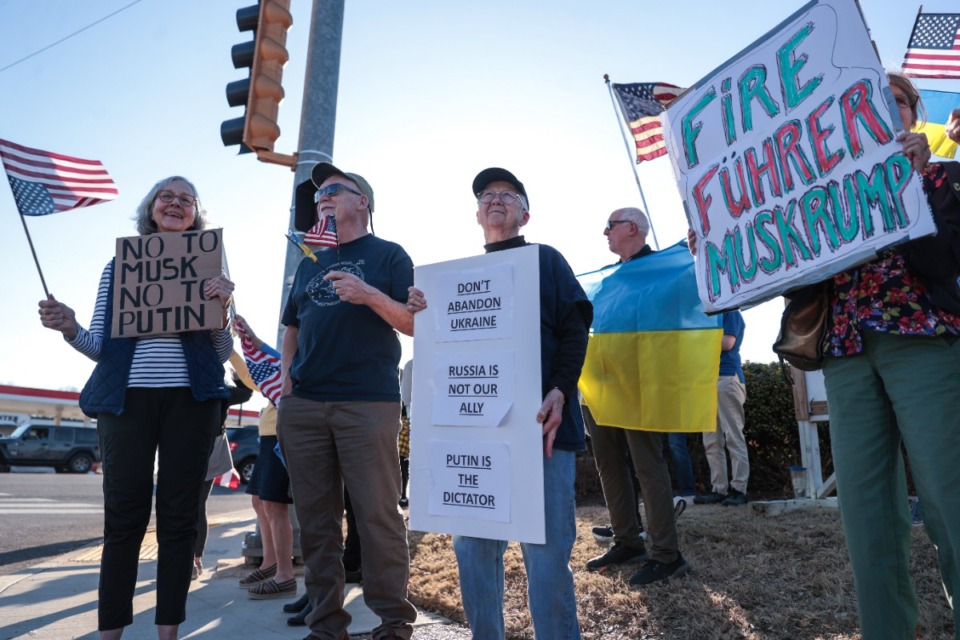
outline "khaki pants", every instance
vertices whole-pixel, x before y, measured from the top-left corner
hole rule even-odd
[[[398,506],[400,494],[400,477],[397,441],[400,419],[400,404],[387,402],[320,402],[287,396],[282,399],[278,414],[278,434],[290,476],[296,511],[301,528],[300,541],[306,568],[305,583],[314,611],[305,619],[312,632],[322,637],[338,638],[346,634],[351,618],[344,608],[344,577],[342,527],[344,484],[349,493],[363,547],[364,602],[383,621],[372,633],[375,638],[391,630],[399,638],[410,639],[417,611],[406,598],[409,575],[409,558],[405,524]]]

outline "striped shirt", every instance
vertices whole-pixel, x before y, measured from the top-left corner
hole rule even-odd
[[[190,383],[186,361],[178,333],[137,338],[127,387],[147,387],[151,388],[174,387],[189,387]],[[104,269],[99,285],[96,303],[89,330],[79,326],[78,334],[70,344],[79,352],[98,362],[103,344],[103,333],[108,292],[113,270],[113,259]],[[233,349],[233,341],[228,329],[217,329],[212,331],[213,345],[222,363],[228,359]]]

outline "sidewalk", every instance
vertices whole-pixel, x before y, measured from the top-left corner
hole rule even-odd
[[[204,560],[205,570],[200,579],[192,583],[187,603],[187,619],[180,627],[180,638],[211,640],[225,638],[268,640],[301,639],[309,634],[309,628],[288,626],[281,606],[294,599],[252,600],[237,585],[237,580],[252,569],[243,565],[241,546],[244,534],[254,529],[256,520],[252,508],[211,519]],[[46,640],[97,640],[97,597],[100,545],[81,549],[15,574],[0,577],[0,640],[21,640],[40,638]],[[134,622],[124,632],[124,639],[145,640],[157,638],[153,620],[155,604],[156,550],[153,536],[149,531],[141,551],[141,560],[134,604]],[[364,605],[361,585],[347,585],[346,608],[353,618],[349,631],[352,636],[369,634],[380,620]],[[420,611],[416,626],[450,622],[446,618]],[[298,595],[303,593],[302,567],[298,567]]]

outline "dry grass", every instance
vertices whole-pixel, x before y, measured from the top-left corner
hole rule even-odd
[[[572,557],[581,627],[585,639],[745,640],[856,640],[858,627],[853,589],[838,513],[829,509],[814,509],[767,517],[753,514],[749,508],[699,506],[688,509],[679,522],[681,549],[693,568],[689,577],[639,590],[626,583],[636,565],[598,575],[582,569],[588,559],[604,551],[593,539],[590,529],[608,520],[605,507],[578,508],[578,538]],[[420,606],[464,623],[454,554],[449,536],[410,532],[412,571],[410,586],[411,599]],[[931,640],[954,639],[952,616],[941,588],[934,549],[922,527],[914,527],[913,573],[921,606],[918,639]],[[509,639],[532,639],[534,634],[526,604],[526,583],[519,546],[511,543],[506,555],[505,617]]]

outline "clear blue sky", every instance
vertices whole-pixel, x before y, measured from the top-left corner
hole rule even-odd
[[[525,182],[532,204],[526,238],[556,246],[577,271],[584,272],[613,262],[601,230],[611,210],[641,203],[603,78],[605,72],[616,82],[664,81],[687,87],[805,4],[799,1],[694,0],[655,3],[621,0],[532,2],[433,0],[409,3],[369,0],[346,3],[334,159],[340,167],[363,174],[376,189],[376,234],[401,243],[419,265],[481,253],[482,238],[469,185],[477,171],[492,164],[509,168]],[[275,342],[293,173],[221,146],[219,123],[242,113],[226,105],[225,84],[244,76],[231,66],[230,47],[251,37],[236,30],[234,15],[243,0],[145,0],[53,48],[0,73],[0,137],[25,145],[102,161],[119,186],[118,200],[86,209],[28,220],[50,291],[75,308],[82,325],[89,323],[101,270],[112,254],[115,237],[135,234],[130,218],[136,205],[156,179],[180,173],[194,180],[215,225],[222,227],[239,310],[266,340]],[[94,365],[40,326],[35,306],[43,294],[6,180],[0,180],[0,271],[5,302],[0,317],[0,383],[58,389],[82,387]],[[7,0],[0,4],[0,68],[5,66],[128,4],[131,0]],[[287,42],[292,58],[285,69],[278,152],[296,150],[311,2],[292,0],[294,23]],[[687,226],[668,160],[664,157],[639,167],[660,246],[682,239]],[[915,3],[867,0],[861,3],[884,66],[894,68],[900,64],[918,7]],[[746,312],[745,359],[770,362],[782,304],[779,299]],[[926,0],[925,12],[956,11],[953,0]],[[960,92],[960,81],[926,81],[922,86]],[[405,358],[411,355],[411,341],[404,340]]]

